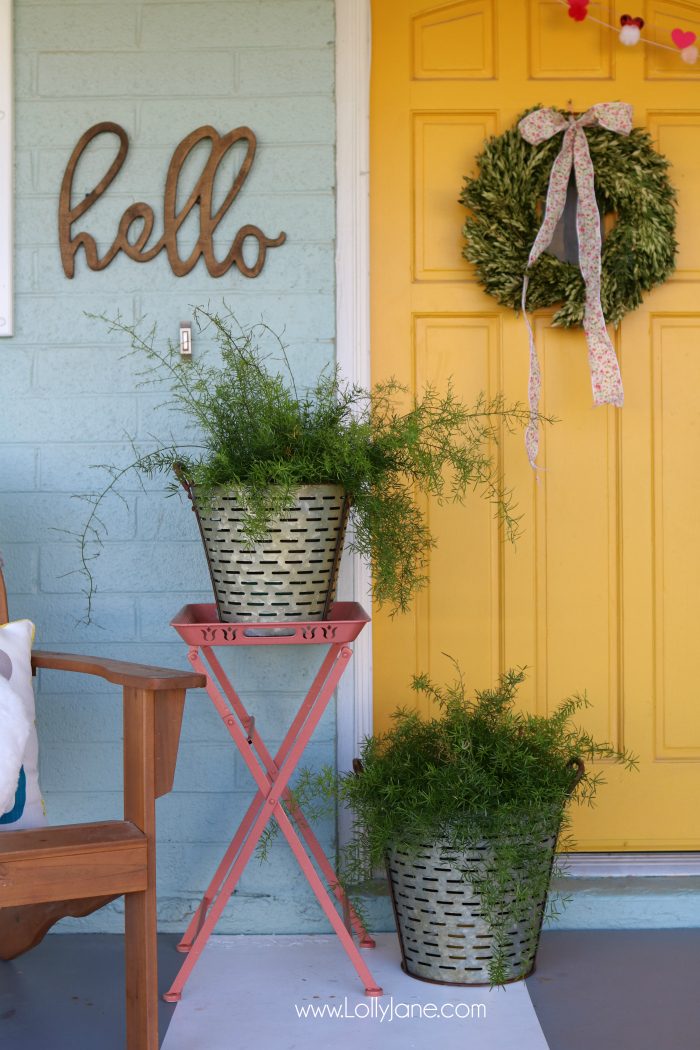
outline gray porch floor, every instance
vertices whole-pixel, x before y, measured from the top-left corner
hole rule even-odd
[[[597,931],[555,931],[543,933],[536,972],[526,985],[551,1050],[689,1050],[700,1048],[700,930],[663,930]],[[109,935],[57,935],[48,937],[36,950],[11,963],[0,963],[0,1047],[4,1050],[118,1050],[124,1050],[122,938]],[[184,958],[175,951],[175,935],[159,936],[160,986],[166,989]],[[160,1011],[162,1040],[175,1008],[161,1003]],[[314,1044],[312,1028],[305,1046],[326,1050],[326,1039]],[[235,1047],[235,1021],[231,1021],[230,1046]]]

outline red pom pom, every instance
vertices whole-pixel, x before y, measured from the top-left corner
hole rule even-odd
[[[569,9],[568,13],[571,18],[576,21],[584,21],[587,15],[588,0],[569,0]]]

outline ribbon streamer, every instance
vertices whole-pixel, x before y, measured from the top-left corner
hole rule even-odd
[[[600,299],[601,271],[601,246],[600,219],[594,189],[594,171],[584,127],[598,125],[617,134],[628,135],[632,127],[632,106],[622,103],[601,103],[594,106],[577,118],[568,118],[549,108],[537,110],[523,118],[518,125],[520,133],[529,144],[537,145],[564,131],[562,147],[552,167],[547,193],[545,215],[528,258],[527,269],[531,267],[550,244],[556,227],[563,213],[571,171],[573,166],[578,196],[576,219],[580,267],[586,289],[583,327],[586,335],[594,404],[623,405],[624,397],[618,361],[607,331]],[[530,418],[525,437],[526,448],[531,466],[535,467],[539,444],[538,411],[541,389],[541,376],[533,332],[526,308],[526,298],[529,279],[526,271],[523,284],[522,307],[529,335],[530,367],[528,387]]]

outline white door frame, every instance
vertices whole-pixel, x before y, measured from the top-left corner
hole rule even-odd
[[[336,228],[336,334],[337,362],[345,378],[366,388],[370,385],[369,297],[369,89],[371,42],[371,21],[370,0],[336,0]],[[339,686],[337,694],[337,764],[341,771],[349,770],[364,738],[372,733],[372,636],[370,623],[354,643],[354,658]],[[338,591],[347,600],[357,601],[369,611],[371,607],[371,576],[367,566],[358,556],[344,560]],[[350,817],[344,810],[339,816],[339,834],[341,842],[348,841]]]
[[[13,252],[13,51],[12,0],[0,0],[0,337],[13,335],[13,289],[12,274]]]
[[[335,72],[336,94],[336,321],[337,361],[346,379],[366,387],[370,386],[369,143],[371,43],[371,0],[335,0],[336,28],[336,57]],[[337,697],[337,762],[339,771],[348,771],[363,739],[372,733],[372,637],[370,624],[354,643],[354,658],[339,687]],[[700,874],[700,853],[627,853],[571,854],[570,874],[584,876]],[[355,556],[341,574],[340,587],[343,598],[357,601],[369,610],[371,601],[371,578],[367,566]],[[348,840],[349,815],[343,811],[339,816],[339,835],[341,843]]]

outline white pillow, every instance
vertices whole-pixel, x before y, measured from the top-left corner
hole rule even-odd
[[[38,742],[35,724],[35,706],[31,666],[31,648],[34,636],[34,625],[27,619],[0,625],[0,676],[21,701],[30,729],[22,758],[22,764],[14,799],[9,809],[0,815],[0,831],[46,826],[47,821],[45,809],[39,786],[38,771]]]
[[[17,792],[20,784],[23,760],[30,732],[31,726],[21,699],[4,677],[0,674],[0,816],[14,809],[17,799]]]

